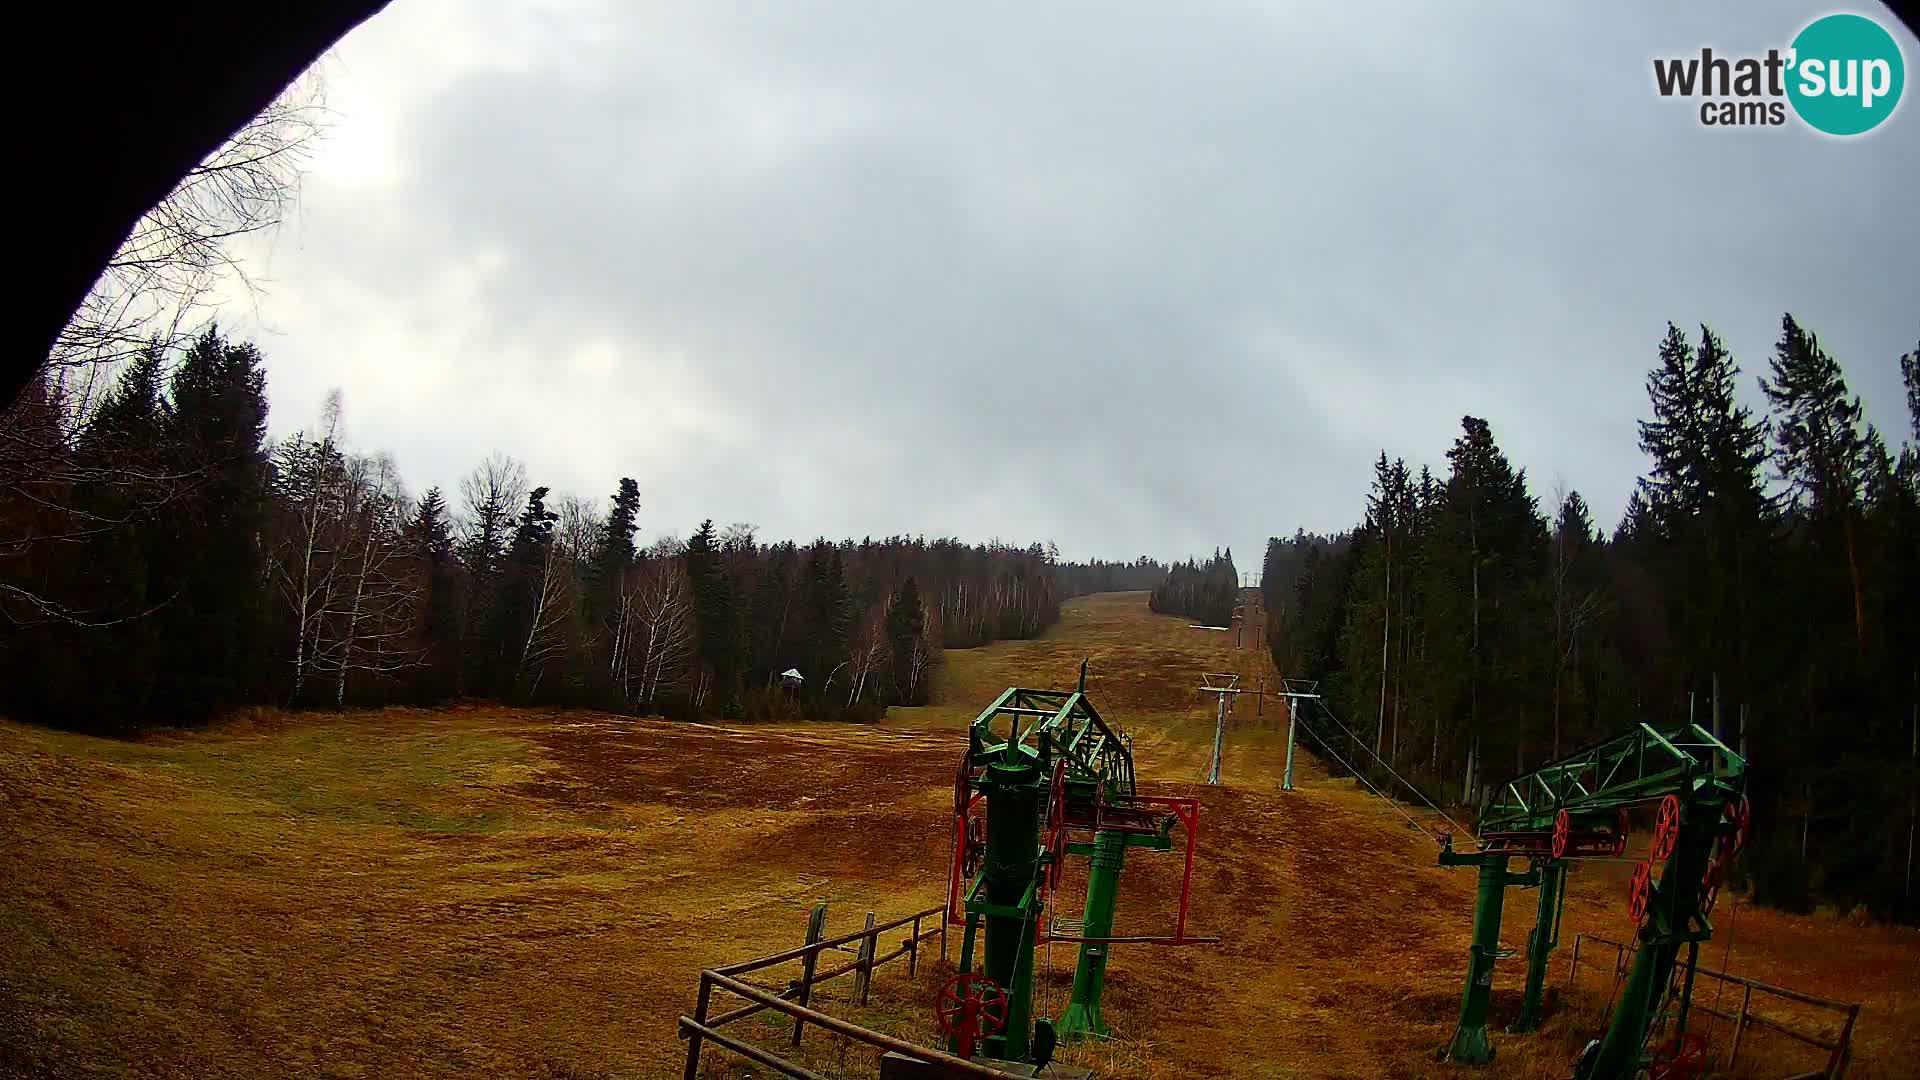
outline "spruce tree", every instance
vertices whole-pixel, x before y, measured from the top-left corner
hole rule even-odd
[[[736,706],[743,645],[743,627],[733,583],[726,567],[720,539],[710,518],[703,522],[689,541],[686,556],[687,570],[692,588],[698,629],[696,653],[712,675],[712,703],[723,715],[732,712]]]
[[[1841,549],[1849,580],[1852,616],[1858,646],[1865,650],[1868,632],[1867,588],[1864,576],[1860,507],[1867,443],[1862,427],[1862,408],[1858,399],[1850,396],[1838,363],[1820,347],[1815,336],[1801,328],[1789,313],[1782,318],[1782,335],[1770,365],[1772,379],[1762,378],[1758,383],[1775,412],[1774,454],[1777,471],[1816,531],[1816,543]]]
[[[618,595],[623,577],[635,558],[634,542],[640,498],[635,479],[622,477],[612,501],[612,507],[596,538],[589,568],[586,596],[586,614],[590,625],[603,626],[617,609]]]
[[[925,615],[916,581],[909,575],[893,596],[887,611],[886,630],[894,671],[894,683],[900,703],[911,705],[921,704],[924,700],[924,686],[919,682],[914,658],[916,648],[924,647]]]
[[[158,612],[165,689],[156,688],[155,699],[179,720],[200,720],[226,708],[249,701],[267,665],[262,585],[264,578],[262,534],[266,518],[268,466],[265,444],[267,404],[262,356],[252,344],[227,341],[211,327],[192,343],[171,379],[167,439],[178,470],[197,477],[189,493],[169,506],[161,546],[174,599]]]
[[[410,527],[410,538],[422,560],[425,595],[420,628],[422,659],[421,676],[416,684],[418,697],[426,701],[438,701],[454,694],[463,638],[459,590],[461,581],[448,509],[439,487],[430,487],[421,498]]]

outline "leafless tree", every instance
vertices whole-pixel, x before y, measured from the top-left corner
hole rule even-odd
[[[928,609],[921,633],[915,636],[910,646],[906,664],[908,683],[906,690],[907,701],[918,701],[919,688],[926,679],[929,670],[939,654],[940,616],[937,609]]]
[[[694,651],[695,621],[691,586],[681,556],[648,556],[632,573],[633,638],[626,650],[637,663],[638,695],[630,678],[622,680],[629,698],[646,707],[656,702],[661,691],[683,675]]]
[[[467,568],[469,587],[464,595],[468,609],[461,615],[464,633],[470,641],[477,637],[481,615],[489,609],[503,560],[512,539],[516,515],[526,500],[529,490],[524,464],[497,450],[459,482],[464,510],[457,521],[459,556]],[[466,669],[464,665],[456,671],[456,693],[465,693]]]
[[[496,451],[459,482],[464,511],[460,521],[461,540],[469,567],[477,575],[491,575],[497,568],[497,561],[505,552],[512,536],[515,517],[530,491],[524,464],[502,452]]]
[[[871,677],[887,663],[889,645],[885,631],[885,614],[883,605],[875,605],[875,610],[861,622],[850,639],[848,663],[850,683],[847,704],[850,708],[865,695]]]
[[[550,661],[565,649],[569,613],[573,608],[576,559],[581,558],[575,545],[576,538],[568,534],[563,516],[561,529],[546,539],[546,550],[536,587],[533,616],[519,659],[520,675],[529,697],[536,691]]]
[[[340,409],[338,393],[330,395],[318,438],[300,431],[280,442],[273,450],[276,501],[291,511],[269,558],[269,575],[294,616],[295,628],[292,699],[297,702],[305,690],[306,678],[313,664],[332,592],[348,483],[344,459],[337,442]]]
[[[354,671],[384,677],[420,662],[421,652],[413,636],[418,610],[424,599],[423,582],[414,565],[416,557],[404,528],[412,508],[391,457],[383,453],[370,458],[358,457],[349,461],[344,505],[343,580],[329,615],[337,629],[329,648],[321,650],[318,666],[333,675],[335,706],[344,705],[348,680]]]
[[[217,289],[230,280],[253,287],[233,248],[237,239],[273,229],[283,221],[298,197],[303,166],[325,127],[324,87],[317,74],[310,71],[185,177],[166,198],[138,222],[54,344],[47,361],[52,368],[101,373],[154,342],[171,346],[192,331]],[[89,375],[79,385],[98,386],[100,379]]]
[[[239,237],[269,230],[282,221],[297,197],[302,163],[322,131],[324,112],[320,78],[311,72],[188,174],[166,199],[140,219],[52,346],[37,376],[15,401],[0,403],[0,557],[21,565],[36,560],[38,551],[116,530],[186,494],[203,478],[203,470],[160,465],[152,445],[131,447],[91,433],[90,426],[124,362],[150,350],[161,357],[191,334],[216,289],[229,279],[248,284],[232,245]],[[146,614],[92,612],[14,574],[0,573],[0,614],[15,625],[53,620],[82,626],[107,626]],[[80,490],[112,490],[115,513],[80,505],[73,495]]]

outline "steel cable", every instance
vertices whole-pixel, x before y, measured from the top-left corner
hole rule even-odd
[[[1381,764],[1391,775],[1409,790],[1413,792],[1418,800],[1427,806],[1466,836],[1474,836],[1473,830],[1463,827],[1425,796],[1422,792],[1394,770],[1391,765],[1367,747],[1360,738],[1334,715],[1321,698],[1314,698],[1322,712],[1354,740],[1355,744]]]
[[[1302,725],[1302,729],[1317,739],[1324,750],[1340,764],[1345,767],[1371,791],[1386,802],[1398,813],[1417,829],[1437,844],[1441,843],[1439,837],[1428,830],[1402,808],[1398,806],[1398,802],[1376,787],[1358,770],[1349,764],[1335,752],[1323,737],[1312,731],[1310,727]]]

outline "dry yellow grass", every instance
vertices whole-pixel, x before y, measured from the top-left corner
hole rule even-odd
[[[705,727],[588,714],[476,708],[254,719],[210,733],[113,742],[0,724],[0,1074],[132,1077],[652,1077],[678,1074],[674,1017],[690,1006],[698,969],[795,944],[811,903],[831,901],[834,931],[937,903],[943,888],[951,778],[965,721],[1007,684],[1070,686],[1082,655],[1092,657],[1092,692],[1103,713],[1133,731],[1145,786],[1204,802],[1193,929],[1227,936],[1219,948],[1117,948],[1107,1005],[1121,1038],[1068,1055],[1115,1077],[1560,1077],[1597,1021],[1606,980],[1584,976],[1538,1036],[1498,1036],[1499,1060],[1479,1074],[1433,1063],[1431,1053],[1450,1033],[1470,930],[1472,876],[1434,867],[1432,843],[1371,796],[1302,762],[1300,793],[1276,791],[1285,732],[1277,709],[1237,708],[1222,787],[1200,785],[1212,734],[1211,704],[1190,690],[1202,669],[1271,676],[1262,652],[1145,612],[1141,593],[1077,599],[1047,638],[949,654],[935,705],[894,712],[882,726]],[[1920,938],[1911,932],[1741,908],[1731,918],[1731,970],[1866,1004],[1853,1077],[1906,1077],[1920,1054]],[[1576,875],[1552,984],[1562,987],[1575,930],[1625,937],[1624,868],[1598,865]],[[868,1009],[851,1010],[841,983],[827,999],[834,1010],[922,1039],[938,963],[910,981],[902,964],[883,971]],[[1122,895],[1121,933],[1165,930],[1177,860],[1143,853],[1130,860]],[[806,1060],[823,1071],[870,1074],[871,1054],[810,1035]],[[1058,945],[1043,959],[1040,997],[1058,1014],[1074,954]],[[1779,1076],[1805,1056],[1763,1036],[1751,1056]],[[1517,946],[1531,923],[1531,893],[1511,893],[1506,938]],[[1517,1009],[1518,958],[1498,971],[1497,1013]],[[712,1076],[753,1075],[715,1054]],[[780,1041],[773,1023],[744,1029]]]

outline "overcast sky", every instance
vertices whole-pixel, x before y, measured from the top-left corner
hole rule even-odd
[[[1377,451],[1441,468],[1462,414],[1482,415],[1545,502],[1557,483],[1582,490],[1610,528],[1644,462],[1635,445],[1647,371],[1668,320],[1718,329],[1752,376],[1762,371],[1784,309],[1818,331],[1883,429],[1904,430],[1896,357],[1920,339],[1920,116],[1911,100],[1879,131],[1847,142],[1788,128],[1704,129],[1694,105],[1655,96],[1651,57],[1783,47],[1823,4],[1671,4],[1039,3],[460,3],[396,0],[322,62],[335,123],[305,182],[297,215],[254,260],[265,290],[226,327],[257,339],[268,356],[276,435],[312,423],[329,388],[340,387],[353,443],[394,453],[413,488],[448,486],[495,447],[526,460],[535,483],[600,498],[631,474],[641,487],[643,540],[714,520],[755,522],[771,538],[906,533],[1056,542],[1068,557],[1184,556],[1227,544],[1253,570],[1266,536],[1355,522]],[[1920,47],[1896,28],[1911,68]]]

